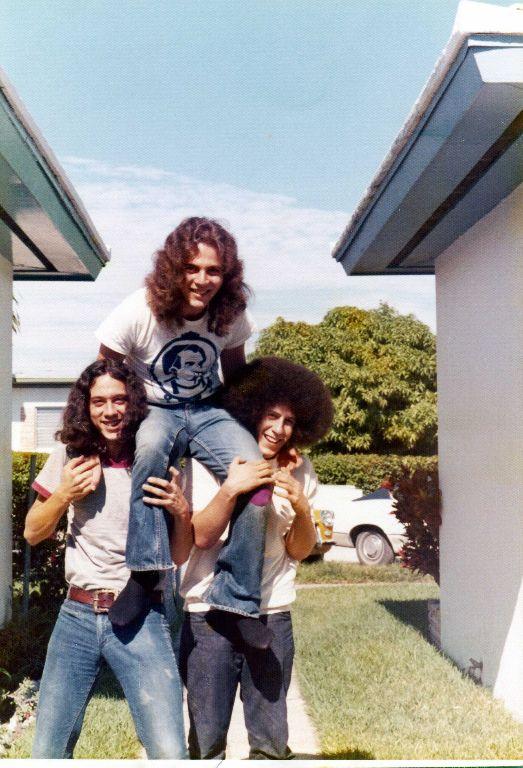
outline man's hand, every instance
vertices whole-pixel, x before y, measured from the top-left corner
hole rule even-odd
[[[60,486],[57,491],[69,505],[72,502],[80,500],[96,489],[101,477],[101,466],[99,456],[89,457],[82,456],[71,459],[63,468]]]
[[[309,515],[310,511],[309,504],[303,492],[301,484],[292,476],[288,470],[280,468],[274,477],[275,488],[273,493],[289,500],[296,514],[303,514]]]
[[[249,492],[261,486],[272,482],[274,471],[270,463],[264,460],[254,461],[247,461],[237,456],[231,461],[227,477],[223,484],[222,488],[233,496],[237,496],[241,494]]]
[[[163,507],[174,517],[186,517],[189,513],[189,505],[180,487],[180,474],[174,467],[170,467],[169,470],[171,476],[170,480],[160,478],[152,476],[148,478],[146,483],[142,485],[142,489],[153,496],[143,496],[144,503]]]

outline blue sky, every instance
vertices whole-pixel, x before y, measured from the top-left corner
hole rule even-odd
[[[111,265],[93,285],[16,284],[23,330],[14,341],[14,369],[21,374],[76,374],[96,351],[92,335],[96,324],[123,295],[141,283],[154,251],[184,214],[207,214],[223,219],[237,237],[257,297],[253,312],[261,328],[280,315],[317,322],[328,308],[341,304],[376,307],[382,299],[434,326],[433,278],[346,278],[329,252],[395,137],[449,37],[457,5],[455,0],[247,0],[128,1],[3,0],[0,10],[0,63],[78,190],[114,257]],[[41,355],[52,337],[53,355]]]

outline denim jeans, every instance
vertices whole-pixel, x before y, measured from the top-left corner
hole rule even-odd
[[[95,614],[91,606],[67,599],[62,606],[49,643],[40,689],[35,736],[32,753],[33,758],[61,759],[71,758],[82,727],[85,711],[104,659],[108,663],[122,687],[131,711],[138,736],[149,759],[183,759],[187,755],[185,743],[182,708],[182,689],[169,631],[161,606],[154,606],[143,620],[124,627],[112,627],[106,613]]]
[[[237,455],[246,460],[256,460],[262,457],[254,437],[225,411],[211,402],[204,401],[196,404],[186,404],[165,408],[154,405],[138,430],[132,476],[131,506],[126,554],[127,566],[135,571],[172,569],[169,539],[170,516],[160,507],[144,504],[142,486],[149,476],[168,477],[168,467],[177,463],[178,459],[187,454],[201,462],[221,480],[225,479],[231,460]],[[232,517],[227,541],[221,552],[216,567],[216,575],[205,600],[212,606],[245,615],[258,616],[265,533],[269,494],[266,489],[239,497]]]
[[[186,613],[181,635],[180,656],[180,672],[187,689],[187,700],[190,720],[189,752],[192,759],[225,759],[227,735],[237,688],[239,684],[250,746],[249,759],[286,759],[292,755],[287,745],[288,735],[286,696],[290,684],[294,652],[291,615],[287,611],[263,616],[261,620],[271,628],[275,636],[268,651],[259,650],[243,645],[234,624],[227,615],[211,611],[207,613]]]

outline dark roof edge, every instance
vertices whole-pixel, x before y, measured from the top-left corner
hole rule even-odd
[[[431,108],[437,101],[467,52],[469,38],[479,35],[484,39],[488,36],[523,34],[523,24],[519,30],[510,29],[510,21],[518,12],[523,23],[523,11],[516,6],[506,7],[495,6],[464,0],[459,5],[452,34],[401,129],[341,235],[333,248],[332,255],[338,262],[342,260],[350,244],[378,199],[395,167],[401,160],[411,141],[431,112]],[[476,20],[472,17],[479,7],[484,16]]]
[[[41,133],[4,72],[0,67],[0,89],[16,121],[22,128],[33,147],[43,162],[42,167],[47,171],[57,187],[72,209],[91,247],[103,266],[110,260],[110,253],[102,239],[77,193],[55,155]]]

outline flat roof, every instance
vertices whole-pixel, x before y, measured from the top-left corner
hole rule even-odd
[[[349,274],[433,274],[435,257],[523,181],[523,116],[523,5],[503,7],[465,0],[460,3],[451,37],[404,125],[333,250],[333,255]]]
[[[110,255],[73,186],[20,99],[4,72],[0,68],[0,253],[13,262],[15,279],[58,279],[93,280],[109,259]]]

